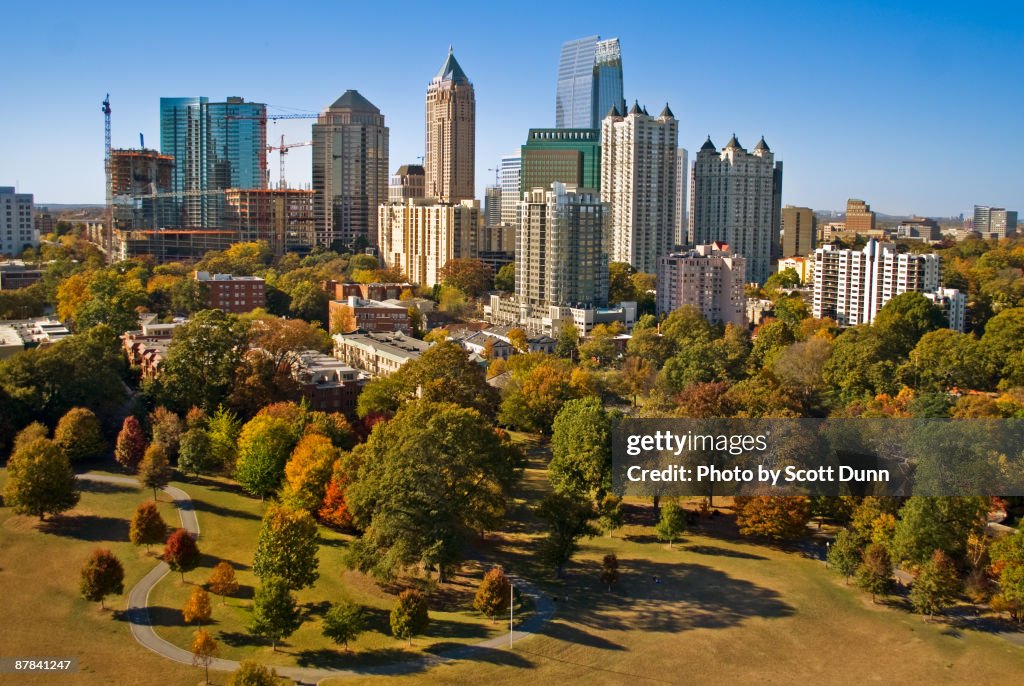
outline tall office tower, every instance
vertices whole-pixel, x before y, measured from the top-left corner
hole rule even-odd
[[[408,199],[423,198],[425,194],[425,173],[422,165],[402,165],[391,177],[388,189],[388,202],[400,202]]]
[[[832,244],[815,249],[814,294],[812,313],[815,318],[829,317],[846,326],[871,323],[885,304],[895,296],[905,292],[931,293],[939,289],[940,257],[936,254],[900,254],[871,238],[862,250],[836,249]]]
[[[622,113],[626,109],[623,94],[623,79],[620,44],[617,38],[602,40],[598,35],[565,42],[562,47],[558,76],[556,98],[556,128],[599,129],[604,116],[613,106]]]
[[[355,90],[348,90],[322,112],[312,127],[313,152],[312,173],[317,245],[328,247],[334,244],[340,248],[357,250],[376,245],[377,237],[378,206],[389,197],[389,131],[380,110]]]
[[[689,212],[688,183],[690,176],[688,158],[688,151],[684,148],[678,148],[676,155],[677,166],[676,171],[676,232],[675,243],[680,246],[685,245],[688,239],[688,220]]]
[[[876,217],[874,212],[870,209],[870,205],[864,201],[859,199],[848,199],[847,203],[845,223],[845,231],[849,233],[855,233],[863,235],[867,235],[875,230],[876,226]]]
[[[667,104],[657,118],[652,117],[635,104],[625,116],[612,108],[602,124],[601,177],[601,198],[611,206],[611,257],[613,261],[628,262],[640,272],[655,273],[657,258],[672,251],[676,243],[676,218],[677,122]]]
[[[973,230],[979,232],[984,239],[997,239],[1012,236],[1016,233],[1018,216],[1018,211],[1009,211],[1004,208],[974,205]]]
[[[16,193],[15,187],[0,187],[0,255],[11,256],[19,256],[26,247],[38,248],[40,237],[34,221],[34,198],[32,194]]]
[[[499,168],[499,181],[502,191],[501,205],[502,209],[501,216],[502,225],[514,226],[517,222],[518,204],[521,198],[521,174],[522,162],[521,157],[518,153],[514,155],[503,156],[500,161]]]
[[[783,230],[782,243],[782,256],[787,257],[811,255],[815,248],[816,226],[816,219],[812,208],[787,205],[782,209],[782,226]]]
[[[546,188],[536,188],[526,191],[519,206],[520,228],[517,240],[516,295],[520,304],[540,308],[554,306],[606,306],[608,301],[608,205],[602,202],[596,189],[585,189],[556,182]]]
[[[429,287],[442,282],[442,269],[449,260],[459,258],[476,258],[478,254],[477,242],[482,221],[479,201],[465,199],[459,203],[438,203],[432,198],[407,200],[403,203],[386,203],[379,206],[379,255],[385,266],[400,270],[410,282]]]
[[[502,205],[502,193],[500,185],[492,185],[486,187],[485,191],[484,208],[484,219],[486,227],[496,227],[501,225]]]
[[[693,166],[689,239],[690,244],[723,242],[747,260],[747,279],[762,285],[768,277],[773,251],[779,250],[782,162],[775,162],[774,155],[762,137],[751,153],[744,149],[733,135],[726,146],[719,152],[709,138],[700,149]]]
[[[553,181],[584,188],[600,189],[601,165],[600,131],[596,129],[556,129],[530,129],[527,141],[521,148],[522,171],[521,186],[524,192],[537,188],[548,188]]]
[[[472,84],[455,58],[450,47],[446,60],[427,88],[426,101],[425,171],[426,196],[444,203],[457,203],[475,198],[475,92]]]
[[[212,192],[233,188],[253,189],[266,187],[266,104],[248,102],[239,97],[228,97],[225,102],[210,103],[207,97],[188,98],[160,98],[161,154],[175,158],[175,165],[171,191],[182,195],[180,200],[175,199],[178,210],[178,225],[188,228],[218,228],[223,220],[223,196]]]
[[[709,245],[699,245],[688,251],[661,256],[658,262],[656,300],[658,314],[666,314],[684,306],[695,306],[712,323],[728,323],[746,327],[745,294],[746,277],[745,273],[746,261],[743,257],[732,252],[727,244],[716,243]]]

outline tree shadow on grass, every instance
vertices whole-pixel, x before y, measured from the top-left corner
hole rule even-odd
[[[238,509],[226,507],[202,500],[191,499],[193,509],[197,512],[203,512],[212,515],[221,516],[227,518],[231,518],[253,520],[258,520],[262,519],[258,515]]]
[[[84,492],[103,494],[112,494],[135,493],[140,491],[140,487],[136,487],[123,484],[106,482],[80,478],[77,482],[79,489]]]
[[[424,651],[430,654],[445,658],[484,663],[500,666],[523,668],[531,668],[535,666],[532,662],[526,659],[521,655],[511,651],[483,646],[458,644],[450,642],[440,642],[432,645]]]
[[[134,624],[154,626],[180,626],[184,624],[182,610],[165,607],[149,607],[147,608],[136,608],[116,612],[114,616],[116,620]]]
[[[621,579],[616,594],[608,593],[589,584],[571,589],[561,604],[560,615],[567,620],[596,631],[654,631],[681,632],[694,629],[711,629],[737,626],[754,617],[767,618],[784,618],[794,614],[795,608],[785,602],[777,591],[734,577],[714,568],[695,563],[666,563],[620,558]]]
[[[424,635],[426,637],[440,639],[478,639],[483,640],[487,638],[489,632],[487,627],[481,624],[448,620],[441,620],[435,617],[431,617],[430,622]]]
[[[561,621],[552,621],[545,626],[544,633],[572,644],[605,650],[615,650],[620,651],[627,650],[624,646]]]
[[[751,560],[767,560],[768,558],[760,555],[733,550],[716,546],[704,545],[691,545],[682,547],[682,550],[702,555],[717,556],[727,557]]]
[[[89,515],[66,515],[43,522],[39,526],[40,531],[48,534],[73,538],[80,540],[97,542],[102,541],[124,542],[129,539],[129,522],[124,519],[103,516]]]
[[[272,645],[270,641],[247,632],[239,631],[226,632],[222,631],[217,636],[218,640],[231,647],[263,647]],[[279,649],[283,645],[279,642]]]

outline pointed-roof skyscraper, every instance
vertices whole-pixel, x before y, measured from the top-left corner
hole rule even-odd
[[[426,195],[447,203],[457,203],[463,200],[472,200],[475,196],[475,92],[472,84],[456,59],[450,46],[446,59],[427,87],[426,104],[425,155],[424,160]]]
[[[316,243],[323,246],[360,251],[366,246],[377,246],[377,206],[388,199],[389,131],[380,110],[356,90],[348,90],[321,113],[312,128],[313,155],[312,170]]]

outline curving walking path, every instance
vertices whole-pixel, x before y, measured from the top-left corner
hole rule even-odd
[[[455,660],[470,659],[491,650],[509,647],[511,643],[532,635],[554,615],[555,605],[550,598],[522,579],[510,577],[521,593],[532,600],[535,610],[534,614],[513,631],[488,640],[451,649],[435,656],[424,656],[401,662],[347,669],[336,669],[275,666],[278,675],[302,684],[315,684],[330,678],[375,675],[396,675],[420,671],[428,667]],[[125,613],[133,637],[142,646],[168,659],[184,664],[193,665],[193,654],[159,637],[151,624],[148,609],[150,592],[155,585],[171,571],[166,562],[161,561],[129,591]],[[163,489],[175,502],[182,527],[198,538],[200,531],[198,520],[189,495],[180,488],[168,486]],[[138,486],[138,480],[133,477],[88,473],[77,476],[81,480],[122,485]],[[233,672],[241,666],[238,661],[215,658],[210,664],[210,670]]]

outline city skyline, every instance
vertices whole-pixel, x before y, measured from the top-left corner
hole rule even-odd
[[[213,8],[192,37],[211,46],[203,58],[172,59],[171,47],[154,46],[145,26],[158,24],[169,33],[195,23],[197,9],[184,8],[170,18],[146,7],[121,11],[115,3],[99,32],[101,19],[75,7],[53,20],[37,7],[16,7],[11,18],[21,29],[0,47],[0,55],[19,68],[18,106],[4,108],[0,121],[5,153],[0,161],[0,182],[34,194],[38,203],[103,203],[102,124],[99,102],[111,92],[114,147],[137,147],[140,131],[151,148],[159,141],[159,98],[201,93],[268,103],[270,113],[317,112],[347,89],[357,89],[381,109],[392,131],[390,174],[403,164],[415,164],[423,153],[422,91],[450,42],[477,89],[476,195],[480,199],[501,157],[522,145],[530,128],[552,127],[560,48],[565,41],[596,34],[619,37],[622,48],[626,102],[671,103],[679,122],[679,145],[694,151],[709,133],[716,142],[734,131],[742,141],[767,136],[788,170],[783,203],[840,211],[849,197],[863,198],[882,214],[967,215],[975,203],[1018,209],[1024,197],[1014,161],[1022,146],[1019,116],[1024,96],[1011,86],[1022,82],[1020,60],[1013,60],[1013,17],[1022,11],[1009,5],[965,8],[933,4],[891,8],[863,5],[830,10],[828,17],[807,20],[798,4],[780,8],[666,8],[666,21],[654,26],[598,3],[572,22],[501,22],[492,7],[438,18],[414,10],[395,14],[386,34],[401,38],[401,50],[379,41],[379,32],[349,29],[326,20],[293,33],[270,30],[278,21],[257,11],[244,17],[229,9]],[[298,149],[288,155],[288,178],[293,187],[310,183],[310,150]],[[308,140],[309,121],[269,122],[268,139]],[[154,58],[106,68],[112,49],[154,51]],[[240,67],[232,61],[249,42],[262,51],[287,54]],[[735,34],[766,33],[769,41],[736,42],[727,52],[714,48],[726,29]],[[738,86],[756,107],[726,108],[723,97],[706,97]],[[978,109],[972,91],[1002,91],[1001,106]],[[496,47],[514,41],[531,46],[511,61]],[[96,47],[94,31],[118,36],[118,48]],[[709,27],[673,41],[681,25]],[[326,8],[321,13],[361,13],[362,8]],[[485,35],[468,29],[482,21],[495,29]],[[842,149],[843,155],[825,162],[821,150]],[[788,40],[797,34],[819,38],[813,42]],[[863,98],[854,100],[848,94],[855,83]],[[969,46],[985,43],[984,54]]]

